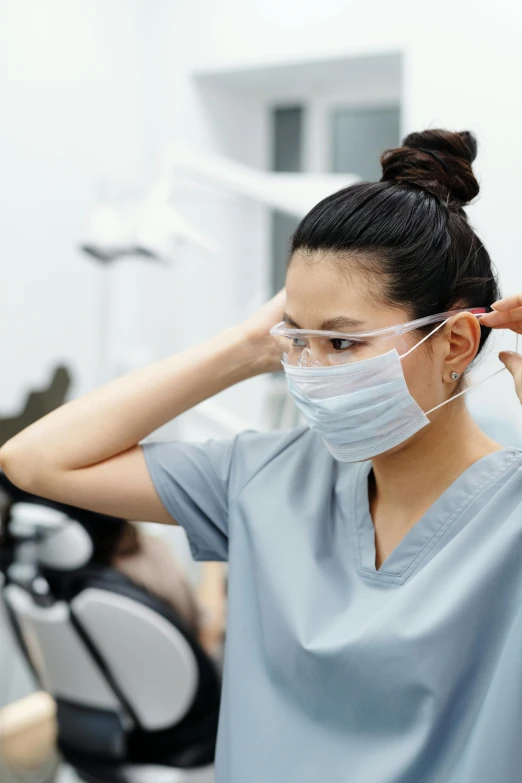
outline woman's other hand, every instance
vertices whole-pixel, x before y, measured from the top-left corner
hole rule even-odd
[[[512,351],[502,351],[499,355],[499,357],[509,371],[513,376],[515,383],[516,392],[521,403],[522,403],[522,355]]]
[[[247,341],[253,351],[259,358],[260,373],[282,370],[280,355],[276,342],[269,332],[274,325],[282,320],[286,301],[286,290],[283,288],[256,312],[241,324]]]
[[[498,329],[504,328],[509,329],[519,335],[522,335],[522,294],[517,294],[497,301],[491,306],[494,312],[489,313],[481,317],[480,322],[486,326]],[[522,404],[522,355],[512,351],[502,351],[499,355],[500,359],[505,365],[514,378],[516,391]]]

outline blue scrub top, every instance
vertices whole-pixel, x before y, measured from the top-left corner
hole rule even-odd
[[[146,444],[143,449],[152,480],[167,510],[185,529],[196,560],[229,560],[229,622],[216,765],[217,783],[503,783],[522,781],[522,450],[510,448],[488,455],[469,467],[441,496],[376,571],[373,523],[369,511],[367,480],[372,463],[342,463],[333,459],[318,436],[302,425],[292,430],[264,433],[246,431],[231,440],[190,443],[174,442]]]

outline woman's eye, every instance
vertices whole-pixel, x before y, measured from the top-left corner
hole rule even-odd
[[[350,348],[356,347],[360,344],[356,341],[349,339],[335,338],[330,341],[335,351],[344,351]]]
[[[305,348],[306,346],[305,342],[302,340],[298,338],[294,337],[293,339],[292,337],[292,347],[297,348]]]

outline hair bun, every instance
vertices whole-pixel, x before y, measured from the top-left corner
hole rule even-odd
[[[479,192],[479,185],[471,167],[477,153],[477,144],[475,136],[470,131],[454,132],[438,129],[416,133],[412,133],[405,137],[402,147],[385,151],[380,158],[383,171],[381,181],[392,181],[418,187],[444,200],[450,207],[461,208],[472,200]]]

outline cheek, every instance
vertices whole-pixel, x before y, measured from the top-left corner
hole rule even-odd
[[[420,349],[407,356],[403,363],[403,373],[410,393],[422,410],[427,410],[440,402],[443,389],[441,370],[438,366],[436,356],[426,351],[421,353]]]

